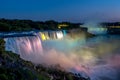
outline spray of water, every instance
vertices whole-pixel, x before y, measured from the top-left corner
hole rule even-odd
[[[89,28],[88,29],[89,34],[90,33],[97,34],[106,34],[107,32],[107,28],[104,26],[99,23],[101,22],[87,22],[84,24],[80,26],[85,27]]]
[[[20,54],[21,58],[31,61],[34,63],[41,64],[43,63],[49,65],[54,65],[58,64],[65,69],[69,71],[80,73],[86,73],[82,75],[85,76],[90,76],[91,80],[119,80],[118,77],[119,72],[118,71],[120,68],[119,59],[120,61],[120,49],[119,51],[120,46],[119,44],[120,38],[112,37],[110,36],[106,37],[98,37],[92,38],[88,40],[85,39],[85,35],[84,38],[82,34],[81,36],[79,35],[73,34],[73,36],[75,35],[76,37],[72,37],[68,35],[65,38],[61,39],[56,39],[42,40],[40,34],[36,35],[38,36],[32,37],[27,37],[11,38],[7,38],[5,39],[6,43],[6,49],[12,50],[14,52]],[[82,35],[82,39],[81,37]]]

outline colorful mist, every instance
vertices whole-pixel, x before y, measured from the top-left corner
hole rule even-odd
[[[41,33],[37,33],[37,36],[31,37],[25,37],[7,38],[5,39],[6,43],[6,49],[9,50],[10,50],[18,54],[20,54],[21,58],[25,59],[26,60],[31,61],[38,64],[42,64],[43,63],[49,65],[53,65],[58,64],[65,69],[69,71],[71,71],[75,73],[80,73],[84,75],[82,76],[90,76],[91,80],[119,80],[120,68],[120,62],[119,64],[120,56],[120,46],[119,42],[120,40],[120,36],[106,36],[108,35],[102,36],[98,36],[93,38],[87,39],[86,38],[84,34],[78,35],[74,34],[74,37],[72,34],[72,36],[68,34],[62,34],[62,32],[52,32],[49,36],[51,36],[52,37],[44,36],[48,34],[46,33],[45,33],[39,32]],[[57,37],[55,34],[57,33]],[[43,40],[42,38],[43,36]]]

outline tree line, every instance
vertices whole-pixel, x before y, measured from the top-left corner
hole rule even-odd
[[[28,20],[24,20],[12,19],[14,20],[6,19],[2,18],[1,20],[0,18],[0,31],[23,31],[38,30],[52,30],[67,29],[78,28],[81,23],[77,23],[63,22],[57,22],[53,20],[45,21],[46,22],[40,21],[36,21]],[[65,24],[69,26],[66,27],[58,28],[59,23],[60,24]]]

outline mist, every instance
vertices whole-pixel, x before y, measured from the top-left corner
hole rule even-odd
[[[5,39],[6,43],[6,49],[9,50],[13,51],[15,53],[19,54],[21,58],[32,62],[36,64],[46,64],[47,66],[51,65],[55,65],[58,64],[67,71],[75,73],[80,73],[84,75],[82,76],[88,76],[92,79],[90,80],[120,80],[117,78],[120,78],[119,75],[120,72],[117,72],[120,70],[120,66],[119,62],[120,58],[120,44],[119,46],[120,37],[116,38],[114,38],[118,36],[100,36],[88,39],[86,39],[85,35],[76,35],[74,34],[75,37],[68,35],[62,39],[55,39],[42,41],[39,37],[40,37],[40,35],[33,37],[23,37],[11,38],[7,38]]]
[[[107,28],[105,26],[101,25],[101,22],[100,21],[96,22],[98,21],[94,21],[92,22],[93,21],[87,22],[86,22],[82,25],[80,26],[88,28],[88,32],[94,34],[106,34],[107,32]]]

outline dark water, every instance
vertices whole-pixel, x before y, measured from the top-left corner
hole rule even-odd
[[[90,76],[91,80],[120,80],[120,57],[120,36],[118,35],[102,35],[87,39],[86,38],[86,37],[78,35],[79,36],[74,35],[77,37],[69,37],[69,35],[64,36],[62,39],[54,39],[42,40],[40,34],[36,35],[38,36],[28,37],[21,37],[7,38],[5,39],[6,43],[6,50],[10,50],[20,55],[23,59],[31,61],[38,64],[40,63],[40,64],[44,63],[48,65],[52,65],[59,64],[64,68],[69,71],[70,71],[83,74],[83,76]]]

